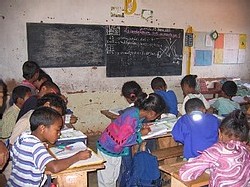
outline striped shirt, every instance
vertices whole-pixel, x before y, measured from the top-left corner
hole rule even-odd
[[[7,186],[24,187],[29,187],[41,186],[45,181],[46,177],[44,174],[46,164],[55,159],[50,155],[45,147],[41,141],[36,137],[27,133],[23,133],[17,140],[12,147],[11,152],[11,156],[13,167],[12,165],[12,170],[11,175],[7,183]]]
[[[194,180],[203,173],[206,169],[210,169],[210,178],[209,187],[250,187],[250,153],[242,142],[230,140],[232,141],[225,143],[220,142],[215,144],[211,147],[206,150],[199,156],[195,158],[191,161],[182,166],[179,171],[179,174],[182,180],[187,181]]]

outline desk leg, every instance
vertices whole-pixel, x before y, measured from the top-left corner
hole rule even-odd
[[[56,178],[58,187],[87,187],[87,172],[85,171],[80,171],[76,172],[68,173],[58,174]]]
[[[187,187],[187,186],[173,176],[171,176],[171,187]]]

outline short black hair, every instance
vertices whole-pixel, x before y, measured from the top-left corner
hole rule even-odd
[[[238,89],[236,83],[233,81],[226,81],[222,86],[222,90],[227,96],[232,97],[236,95]]]
[[[15,87],[12,92],[12,100],[15,104],[17,103],[17,99],[20,98],[24,99],[24,98],[28,92],[31,92],[31,89],[29,87],[20,85],[20,86]]]
[[[49,126],[53,124],[56,120],[61,119],[62,123],[62,116],[55,110],[49,107],[40,107],[36,109],[35,109],[31,115],[30,120],[30,127],[31,131],[34,131],[41,125]]]
[[[31,79],[34,75],[35,73],[39,72],[40,67],[39,66],[36,62],[32,61],[26,61],[23,65],[22,67],[23,77],[28,80],[29,79]]]
[[[57,108],[61,108],[62,110],[62,115],[65,115],[67,107],[66,108],[66,104],[65,102],[61,97],[60,95],[52,93],[47,93],[49,94],[46,94],[42,97],[38,99],[37,104],[37,108],[42,106],[47,102],[49,102],[51,106],[53,106]]]
[[[44,70],[40,69],[39,68],[39,73],[38,80],[40,81],[42,79],[46,79],[46,81],[54,82],[52,80],[52,79]]]
[[[181,82],[181,86],[184,86],[182,85],[187,84],[189,87],[194,88],[195,88],[197,83],[196,82],[197,75],[186,75],[186,76],[182,78]]]
[[[55,92],[59,91],[58,92],[57,94],[61,94],[60,89],[54,82],[49,81],[45,81],[40,87],[41,90],[42,87],[51,88],[55,90]]]
[[[202,108],[206,109],[205,108],[205,106],[203,102],[203,101],[198,98],[192,98],[188,100],[185,104],[185,110],[187,114],[189,114],[194,111],[197,111],[198,109],[198,111]]]
[[[235,110],[227,115],[222,121],[220,127],[219,126],[221,133],[222,133],[226,135],[230,138],[233,137],[240,141],[246,141],[248,140],[249,132],[249,128],[247,118],[245,114],[240,110]]]
[[[151,87],[153,90],[162,89],[166,87],[167,85],[163,78],[161,77],[155,77],[151,82]]]

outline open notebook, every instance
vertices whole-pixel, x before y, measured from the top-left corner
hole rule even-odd
[[[173,127],[177,120],[177,118],[164,118],[166,119],[162,119],[158,121],[152,123],[151,127],[150,125],[151,132],[150,132],[146,135],[142,136],[142,140],[147,139],[155,137],[162,135],[167,134],[167,133],[172,131]]]
[[[52,154],[58,159],[68,158],[68,157],[72,156],[80,151],[82,151],[88,149],[86,145],[82,142],[75,142],[77,143],[70,144],[64,147],[60,146],[53,147],[49,149]],[[91,150],[92,151],[92,155],[89,159],[83,160],[81,160],[77,162],[70,166],[70,168],[72,168],[77,167],[90,165],[103,163],[105,161],[100,157],[95,153],[95,152]]]

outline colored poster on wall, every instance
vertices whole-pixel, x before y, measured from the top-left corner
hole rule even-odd
[[[219,64],[227,64],[244,63],[245,61],[246,40],[246,34],[238,34],[224,33],[226,34],[220,33],[218,38],[215,42],[214,47],[214,63]]]
[[[205,32],[197,32],[195,33],[194,44],[195,53],[194,64],[196,66],[208,66],[212,64],[213,58],[213,53],[214,43],[211,38],[209,33]]]

